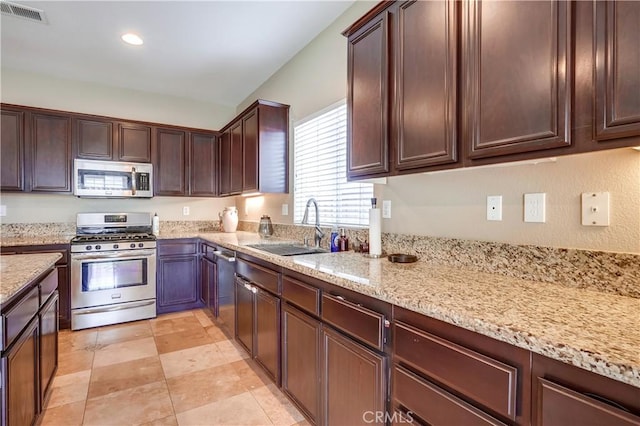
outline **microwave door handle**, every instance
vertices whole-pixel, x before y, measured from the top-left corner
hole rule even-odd
[[[135,167],[132,167],[131,177],[132,181],[131,187],[132,195],[136,195],[136,189],[137,191],[136,184],[136,171]]]

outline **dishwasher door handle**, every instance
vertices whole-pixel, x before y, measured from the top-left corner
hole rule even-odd
[[[235,252],[233,256],[229,256],[225,255],[222,251],[218,250],[212,252],[216,255],[216,256],[225,260],[228,262],[234,262],[236,261]]]

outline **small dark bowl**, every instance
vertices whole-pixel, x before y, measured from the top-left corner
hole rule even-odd
[[[413,255],[405,254],[392,254],[388,255],[388,260],[394,263],[412,263],[417,261],[418,260],[417,256]]]

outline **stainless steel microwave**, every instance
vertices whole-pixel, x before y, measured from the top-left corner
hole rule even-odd
[[[73,194],[79,197],[122,197],[149,198],[153,197],[153,166],[149,163],[137,163],[74,159]]]

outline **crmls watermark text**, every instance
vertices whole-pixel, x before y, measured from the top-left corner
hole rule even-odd
[[[393,424],[412,423],[413,421],[412,412],[401,413],[397,412],[390,413],[383,411],[365,411],[362,416],[364,422],[371,424],[386,424],[390,423]]]

